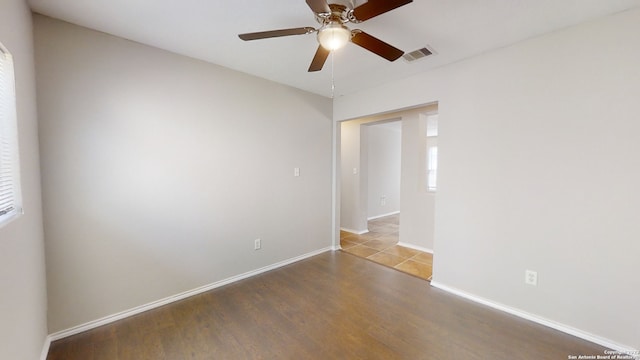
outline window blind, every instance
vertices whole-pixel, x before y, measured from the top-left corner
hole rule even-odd
[[[427,185],[429,191],[436,191],[437,177],[437,146],[432,146],[428,148],[428,163],[427,170],[428,168],[427,180],[428,184]]]
[[[9,218],[18,213],[18,204],[17,161],[17,143],[15,88],[13,66],[13,61],[9,52],[0,43],[0,224]]]

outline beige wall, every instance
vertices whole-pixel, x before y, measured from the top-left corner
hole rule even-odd
[[[437,112],[437,104],[418,111],[405,112],[402,118],[402,147],[401,196],[401,210],[399,236],[399,241],[404,245],[415,247],[428,251],[433,251],[436,193],[427,191],[424,185],[426,166],[425,154],[426,144],[426,123],[423,114]]]
[[[366,157],[362,158],[362,153],[361,148],[366,145],[366,138],[363,139],[361,129],[363,121],[355,120],[339,124],[340,128],[340,155],[339,159],[340,169],[340,175],[339,179],[340,185],[340,228],[347,231],[361,233],[368,231],[367,226],[367,184],[366,180],[367,170],[367,166]]]
[[[332,141],[331,100],[223,68],[37,15],[35,19],[36,56],[41,135],[50,330],[58,331],[143,304],[331,246],[331,193]],[[262,250],[254,251],[255,238],[262,238]],[[299,166],[301,177],[294,177],[294,168]]]
[[[637,320],[637,300],[640,296],[637,256],[640,252],[640,192],[636,186],[640,183],[639,120],[636,112],[640,90],[640,41],[640,10],[636,9],[540,37],[407,79],[337,99],[334,110],[336,121],[439,101],[439,185],[436,208],[434,280],[438,283],[488,300],[626,347],[640,348],[640,324]],[[539,283],[537,288],[523,284],[525,268],[538,271]]]
[[[387,125],[367,125],[362,129],[367,131],[367,153],[368,171],[367,176],[368,184],[367,199],[367,218],[377,217],[400,211],[400,198],[401,142],[401,136],[400,123],[396,121],[397,125],[397,129],[387,127]],[[384,204],[380,201],[383,196],[385,199]]]
[[[42,227],[42,216],[40,190],[37,120],[35,92],[31,14],[24,1],[17,0],[0,1],[0,41],[13,55],[15,71],[22,193],[25,214],[17,219],[0,228],[0,359],[35,359],[39,358],[47,332],[46,313],[46,294],[44,250]]]

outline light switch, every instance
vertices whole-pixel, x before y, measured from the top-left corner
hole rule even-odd
[[[356,175],[358,174],[358,169],[354,167],[353,170],[353,174]]]
[[[294,167],[294,175],[295,177],[299,177],[300,175],[300,168],[296,167],[295,169]]]

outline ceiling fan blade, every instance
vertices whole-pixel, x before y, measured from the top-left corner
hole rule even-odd
[[[331,11],[329,5],[328,5],[326,0],[306,0],[306,2],[310,8],[311,8],[314,13],[331,13]]]
[[[413,1],[411,0],[369,0],[369,1],[359,6],[354,9],[353,14],[358,21],[364,21],[392,10],[410,3]]]
[[[315,28],[309,27],[303,27],[301,28],[296,28],[276,30],[267,31],[250,33],[240,34],[238,35],[240,39],[247,41],[251,40],[255,40],[269,38],[286,36],[295,35],[302,35],[309,34],[316,31]]]
[[[368,50],[390,61],[394,61],[403,55],[405,53],[403,51],[394,47],[389,44],[378,39],[360,30],[353,30],[352,35],[351,42]]]
[[[313,72],[318,71],[322,69],[324,64],[330,53],[330,51],[325,49],[321,46],[319,46],[312,61],[308,70],[308,72]]]

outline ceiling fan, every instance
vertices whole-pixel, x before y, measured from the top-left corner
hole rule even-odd
[[[329,3],[325,0],[306,0],[307,4],[315,14],[315,19],[321,26],[317,29],[309,27],[294,28],[250,33],[239,34],[240,39],[247,41],[276,37],[317,33],[319,46],[308,70],[312,72],[321,70],[328,56],[332,50],[336,50],[344,46],[349,41],[390,61],[394,61],[403,55],[403,51],[358,29],[351,30],[344,25],[348,23],[359,23],[367,20],[412,2],[412,0],[369,0],[360,6],[354,7],[354,0],[333,1]]]

